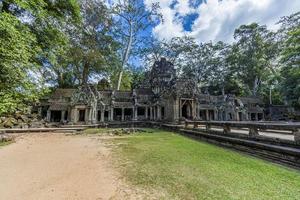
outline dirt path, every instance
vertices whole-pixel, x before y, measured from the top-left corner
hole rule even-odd
[[[112,169],[110,161],[110,150],[105,146],[101,140],[85,136],[67,136],[63,134],[55,133],[48,133],[46,134],[27,134],[17,138],[16,143],[0,148],[0,199],[11,200],[19,199],[26,200],[61,200],[82,200],[89,199],[93,200],[104,199],[140,199],[134,194],[130,194],[130,191],[122,188],[124,186],[120,181],[116,172]]]

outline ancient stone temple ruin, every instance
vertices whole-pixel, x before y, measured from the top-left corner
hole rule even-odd
[[[50,122],[62,122],[74,124],[91,124],[116,121],[150,120],[157,121],[178,122],[185,119],[227,121],[232,120],[236,121],[249,120],[264,120],[264,114],[261,100],[259,98],[245,97],[237,97],[229,95],[214,96],[202,93],[195,83],[189,79],[178,78],[173,64],[163,58],[159,61],[155,62],[151,70],[147,75],[147,80],[138,88],[131,91],[121,91],[106,89],[99,89],[95,86],[90,85],[80,87],[76,89],[56,89],[50,98],[40,106],[40,113]]]

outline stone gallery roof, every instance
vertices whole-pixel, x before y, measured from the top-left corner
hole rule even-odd
[[[262,102],[262,100],[260,98],[256,97],[239,97],[239,98],[244,104],[247,103],[254,103],[261,104]]]
[[[136,94],[139,95],[153,95],[153,93],[151,89],[149,88],[142,88],[138,89],[135,89]]]
[[[120,99],[127,98],[132,98],[132,92],[130,91],[114,91],[113,95],[114,95],[115,98],[122,98]]]
[[[258,112],[259,113],[263,113],[264,109],[260,107],[251,107],[253,108],[248,108],[248,112],[253,112],[254,113]]]
[[[56,89],[53,93],[50,98],[56,99],[64,97],[67,98],[72,97],[73,92],[77,90],[75,89],[67,89],[60,88]]]
[[[113,105],[113,107],[122,108],[130,108],[134,106],[133,103],[134,102],[114,102]]]
[[[105,104],[105,105],[109,105],[111,103],[111,99],[112,91],[99,91],[101,95],[102,99],[101,97],[101,102]]]
[[[54,110],[52,111],[58,110],[56,111],[63,110],[68,110],[68,105],[62,104],[52,104],[51,106],[50,104],[49,110]]]

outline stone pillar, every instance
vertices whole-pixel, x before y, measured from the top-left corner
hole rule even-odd
[[[145,117],[148,121],[148,107],[145,107],[146,111],[145,109]]]
[[[293,131],[294,139],[294,141],[297,143],[295,144],[300,144],[300,129],[297,129]]]
[[[211,129],[211,125],[210,124],[206,124],[206,131],[210,131]]]
[[[258,136],[259,135],[258,130],[256,127],[252,127],[250,128],[249,129],[249,136],[253,136],[251,137]]]
[[[195,103],[195,115],[196,119],[199,119],[198,112],[199,114],[198,108],[199,110],[198,105],[199,104]]]
[[[93,110],[91,107],[89,110],[89,118],[88,123],[91,124],[92,123],[93,115]]]
[[[209,116],[209,110],[206,110],[206,120],[209,121],[210,121]]]
[[[174,100],[173,111],[174,109],[173,114],[173,118],[175,122],[178,122],[180,117],[179,109],[180,110],[181,110],[180,107],[179,103],[179,99],[177,98]]]
[[[86,109],[85,114],[86,115],[85,118],[85,122],[88,123],[91,121],[90,115],[91,113],[91,109]]]
[[[231,131],[231,129],[229,125],[225,124],[224,126],[223,124],[223,130],[224,134],[230,133]]]
[[[178,102],[179,108],[179,113],[178,111],[179,115],[179,119],[182,118],[182,108],[181,101],[179,98]]]
[[[153,120],[153,109],[154,108],[150,107],[150,120]]]
[[[65,119],[65,116],[66,112],[64,109],[62,112],[61,110],[61,121],[62,123]]]
[[[124,108],[122,108],[122,112],[121,121],[124,121],[125,119],[124,112]]]
[[[134,107],[134,119],[132,120],[137,120],[138,118],[137,112],[138,108],[136,107]]]
[[[89,120],[90,109],[86,108],[85,111],[85,122],[87,123]]]
[[[111,121],[115,120],[113,118],[114,113],[114,109],[115,108],[111,107],[110,112],[110,121]]]
[[[51,111],[49,110],[47,110],[47,114],[46,119],[49,123],[51,119]]]
[[[92,108],[91,111],[91,122],[92,124],[96,124],[97,122],[97,108],[95,107],[96,108]]]
[[[161,106],[157,106],[157,119],[160,120],[161,120]]]
[[[104,112],[106,111],[102,110],[101,111],[101,117],[100,121],[103,122],[104,122]]]
[[[213,119],[215,122],[218,118],[218,111],[216,110],[214,110],[214,119]]]
[[[76,111],[78,111],[74,108],[72,108],[70,114],[70,119],[72,123],[76,123]]]
[[[196,115],[196,105],[195,101],[192,101],[192,119],[195,120],[197,116]]]

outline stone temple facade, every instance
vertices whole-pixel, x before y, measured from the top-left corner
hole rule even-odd
[[[73,124],[95,124],[104,122],[123,121],[146,121],[144,120],[163,121],[175,123],[185,119],[201,120],[232,121],[240,121],[251,120],[255,121],[264,119],[264,112],[262,102],[259,98],[245,97],[237,97],[229,95],[221,96],[204,95],[192,80],[178,78],[173,64],[163,58],[159,61],[155,62],[151,70],[147,75],[147,80],[138,88],[131,91],[121,91],[105,89],[99,89],[95,86],[90,86],[80,87],[76,89],[56,89],[52,95],[40,106],[40,113],[50,122],[61,122]]]

